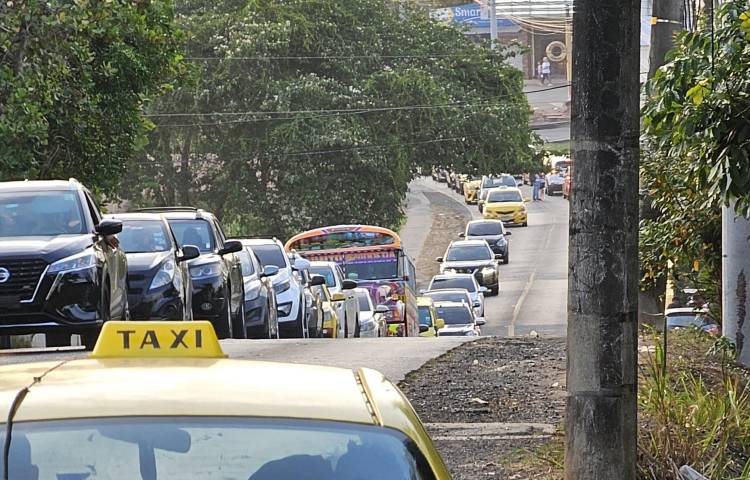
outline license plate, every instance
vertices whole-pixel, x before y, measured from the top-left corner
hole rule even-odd
[[[513,215],[511,214],[507,214],[505,215],[501,215],[501,220],[505,221],[509,221],[513,220]]]

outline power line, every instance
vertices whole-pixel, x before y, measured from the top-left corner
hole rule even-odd
[[[226,60],[241,61],[290,60],[338,60],[361,59],[424,59],[465,57],[467,53],[477,53],[492,56],[502,56],[490,51],[477,50],[471,52],[447,54],[431,54],[409,55],[380,55],[376,54],[364,55],[321,55],[299,56],[237,56],[215,57],[185,57],[185,60],[196,61],[222,61]]]

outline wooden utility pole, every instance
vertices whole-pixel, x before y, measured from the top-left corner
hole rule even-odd
[[[640,0],[575,0],[573,20],[573,87],[571,131],[576,167],[573,171],[575,191],[571,198],[568,319],[567,343],[568,349],[565,476],[569,480],[606,479],[632,480],[636,478],[636,403],[637,305],[639,277],[638,254],[638,213]]]

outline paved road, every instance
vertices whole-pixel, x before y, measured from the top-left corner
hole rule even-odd
[[[223,350],[230,358],[333,366],[345,368],[369,367],[380,371],[395,383],[401,381],[407,373],[420,367],[429,360],[445,353],[472,338],[451,337],[439,339],[413,338],[360,339],[335,340],[325,339],[295,340],[221,340]],[[70,360],[86,357],[87,353],[78,348],[73,347],[56,351],[17,353],[0,352],[0,364],[6,364],[45,361]]]
[[[566,332],[568,224],[568,202],[558,196],[529,204],[529,226],[508,229],[513,233],[510,237],[510,263],[501,267],[501,292],[499,296],[487,298],[486,306],[486,324],[482,329],[484,335],[515,336],[527,335],[533,330],[544,336],[564,336]],[[463,206],[463,198],[443,185],[429,179],[420,179],[411,184],[411,194],[421,206],[431,196],[423,194],[436,191],[447,195]],[[482,218],[475,206],[465,206],[474,218]],[[403,236],[408,237],[411,231],[403,231]],[[446,245],[451,239],[443,239]]]

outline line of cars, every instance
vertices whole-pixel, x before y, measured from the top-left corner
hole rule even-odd
[[[245,338],[386,336],[385,307],[363,301],[368,291],[358,290],[356,281],[345,279],[340,267],[332,262],[313,262],[286,252],[282,243],[275,239],[228,239],[220,221],[209,212],[190,207],[169,207],[149,208],[126,214],[102,215],[90,191],[74,179],[66,181],[0,182],[0,336],[45,333],[47,346],[70,345],[72,335],[80,335],[82,345],[92,349],[103,323],[110,320],[209,320],[220,338]]]

